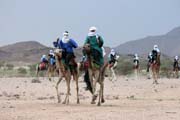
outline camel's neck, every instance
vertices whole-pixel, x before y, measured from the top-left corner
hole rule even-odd
[[[65,71],[65,67],[62,61],[62,59],[60,59],[57,55],[56,58],[56,62],[57,60],[56,64],[57,68],[58,68],[62,71],[60,72],[63,72]]]

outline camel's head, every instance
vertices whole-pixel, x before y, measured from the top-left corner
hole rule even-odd
[[[55,49],[54,51],[56,58],[57,56],[60,60],[62,57],[62,51],[64,50],[60,49]]]
[[[90,54],[91,49],[90,48],[90,44],[86,44],[83,46],[83,50],[86,54]]]

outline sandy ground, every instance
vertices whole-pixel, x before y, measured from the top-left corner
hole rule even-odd
[[[42,83],[31,83],[32,78],[0,78],[0,120],[180,120],[180,79],[159,79],[159,85],[153,85],[152,80],[148,80],[142,77],[137,80],[131,79],[133,78],[119,77],[117,81],[113,82],[109,81],[106,77],[105,84],[105,98],[106,102],[100,107],[90,104],[91,98],[91,94],[87,91],[84,90],[85,85],[81,78],[79,83],[80,89],[80,104],[76,105],[75,82],[71,82],[71,89],[70,104],[68,105],[58,104],[57,101],[54,83],[50,82],[46,79],[40,79]],[[65,95],[66,89],[66,85],[64,81],[60,85],[60,90],[63,100]]]

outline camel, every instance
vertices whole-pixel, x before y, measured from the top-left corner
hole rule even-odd
[[[48,62],[44,63],[40,63],[36,65],[36,76],[38,80],[39,78],[39,73],[40,71],[44,72],[44,73],[43,77],[47,76],[45,75],[47,74],[50,81],[51,81],[51,77],[55,77],[54,76],[56,70],[56,66],[51,64],[49,63],[51,62],[49,62],[51,58],[48,58]],[[41,67],[41,64],[45,65],[43,66],[45,67]]]
[[[59,87],[58,87],[63,78],[65,79],[67,87],[67,91],[66,96],[63,102],[63,104],[69,104],[70,87],[71,76],[73,76],[73,80],[74,79],[76,83],[77,99],[77,104],[79,104],[80,103],[79,98],[79,93],[78,78],[78,74],[77,65],[76,67],[73,65],[78,64],[74,62],[76,61],[73,59],[70,61],[71,67],[74,67],[74,69],[70,70],[69,65],[68,68],[65,64],[63,59],[62,58],[62,54],[63,50],[61,49],[56,49],[55,51],[56,65],[56,69],[58,69],[59,73],[59,78],[57,82],[55,87],[56,89],[58,101],[59,104],[61,101],[61,97],[59,93]]]
[[[147,79],[151,79],[152,75],[151,65],[151,61],[148,61],[147,66],[147,72],[148,76],[147,74]]]
[[[153,61],[153,63],[151,65],[152,74],[153,78],[154,79],[153,84],[158,84],[158,81],[157,81],[159,77],[160,65],[160,54],[159,52],[155,61]]]
[[[91,53],[90,44],[85,44],[83,48],[83,49],[87,56],[88,64],[89,65],[88,68],[89,78],[91,83],[92,89],[92,99],[91,104],[95,104],[96,103],[95,101],[97,97],[96,93],[95,95],[96,89],[96,85],[98,82],[100,86],[99,95],[98,104],[96,105],[100,106],[102,102],[103,103],[105,102],[104,97],[104,79],[105,69],[108,65],[108,63],[106,63],[101,67],[100,67],[94,63],[92,58]]]
[[[174,77],[179,78],[179,65],[177,60],[174,64]]]
[[[55,73],[59,74],[58,73],[58,72],[56,68],[56,64],[52,64],[49,62],[48,65],[47,72],[49,80],[50,81],[53,79],[51,78],[55,76]],[[54,59],[53,58],[49,58],[49,60],[50,62],[50,59]]]
[[[115,60],[116,60],[115,63],[111,63],[110,65],[110,63],[108,64],[109,68],[109,75],[110,81],[115,80],[116,82],[117,78],[114,70],[117,66],[118,61],[119,57],[117,54]]]
[[[36,78],[39,79],[39,73],[40,71],[44,72],[43,78],[44,77],[48,69],[48,63],[40,63],[36,65]],[[44,64],[44,67],[41,67],[41,64]]]
[[[134,60],[133,65],[134,72],[136,80],[138,79],[139,71],[139,61],[138,60]]]

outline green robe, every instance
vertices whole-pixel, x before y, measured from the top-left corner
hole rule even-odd
[[[87,36],[84,44],[85,44],[89,43],[91,47],[91,50],[94,50],[92,49],[96,50],[100,53],[99,56],[93,56],[95,57],[99,57],[99,61],[97,61],[101,67],[104,63],[103,54],[102,47],[104,42],[102,37],[98,35],[98,39],[97,41],[97,36]],[[100,42],[101,45],[99,45]],[[99,39],[99,44],[98,42]]]

